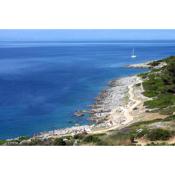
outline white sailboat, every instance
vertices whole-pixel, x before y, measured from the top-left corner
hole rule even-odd
[[[131,57],[132,58],[136,58],[135,52],[133,47],[133,51]]]

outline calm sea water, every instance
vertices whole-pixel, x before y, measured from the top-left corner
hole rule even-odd
[[[108,81],[112,79],[139,73],[146,70],[138,69],[131,69],[124,67],[128,64],[142,62],[153,59],[167,57],[165,56],[175,55],[175,41],[135,41],[131,42],[124,41],[103,43],[91,42],[71,43],[43,42],[0,42],[0,139],[16,137],[20,135],[32,135],[41,131],[52,130],[58,128],[62,128],[72,126],[76,124],[88,124],[88,117],[77,118],[72,115],[78,109],[87,109],[89,105],[93,103],[95,96],[106,86]],[[137,55],[136,59],[129,58],[133,47]]]

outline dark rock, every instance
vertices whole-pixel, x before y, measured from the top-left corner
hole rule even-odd
[[[134,108],[133,109],[133,110],[137,110],[139,108],[136,107]]]
[[[76,111],[74,114],[74,116],[80,117],[84,116],[84,111]]]

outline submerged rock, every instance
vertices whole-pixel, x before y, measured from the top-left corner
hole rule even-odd
[[[75,113],[74,111],[74,116],[81,117],[85,115],[85,112],[83,111],[76,111]]]

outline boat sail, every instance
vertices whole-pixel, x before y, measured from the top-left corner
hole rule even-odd
[[[131,58],[136,58],[136,57],[134,49],[134,47],[132,53]]]

